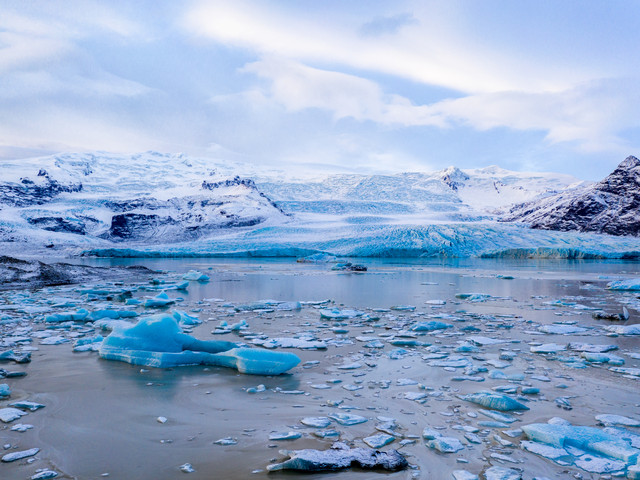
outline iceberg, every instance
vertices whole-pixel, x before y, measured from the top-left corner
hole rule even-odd
[[[277,352],[246,348],[239,348],[235,343],[223,341],[202,341],[184,333],[173,316],[160,314],[142,319],[136,324],[128,327],[118,326],[105,338],[99,350],[100,357],[109,360],[116,360],[138,365],[162,368],[186,365],[209,365],[235,368],[242,373],[261,375],[279,375],[291,369],[300,362],[300,358],[291,353]]]
[[[640,278],[632,278],[632,279],[616,281],[611,282],[607,285],[607,289],[611,290],[620,291],[640,291]]]
[[[182,278],[183,280],[192,281],[197,281],[202,283],[206,283],[210,280],[209,276],[206,275],[196,270],[190,270],[190,271],[183,275]]]
[[[399,471],[408,467],[408,462],[396,449],[385,452],[367,448],[349,448],[346,444],[337,442],[328,450],[323,451],[310,449],[291,451],[284,450],[279,453],[290,458],[281,463],[267,465],[267,471],[292,470],[313,472],[326,471],[334,471],[356,466],[363,469],[377,469],[391,471]]]
[[[154,297],[148,299],[144,302],[144,306],[148,308],[160,308],[165,307],[174,303],[176,301],[171,299],[165,292],[163,292]]]
[[[414,325],[410,328],[411,331],[420,332],[429,332],[439,330],[443,330],[448,328],[452,328],[452,325],[443,322],[437,321],[430,321],[426,322],[419,322]]]
[[[492,409],[502,411],[525,410],[529,410],[529,407],[505,395],[486,391],[483,391],[472,394],[458,396],[460,399]]]

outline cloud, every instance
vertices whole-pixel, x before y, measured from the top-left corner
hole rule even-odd
[[[384,17],[377,17],[370,21],[363,24],[359,30],[360,34],[366,37],[375,37],[383,35],[392,35],[399,32],[401,28],[420,23],[411,13],[400,13],[395,15]]]

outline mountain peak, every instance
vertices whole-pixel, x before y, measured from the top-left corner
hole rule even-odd
[[[471,178],[458,168],[454,166],[451,166],[439,172],[440,179],[452,189],[456,191],[459,187],[464,186],[464,182]]]

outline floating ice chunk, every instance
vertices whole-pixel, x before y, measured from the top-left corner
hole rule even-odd
[[[621,335],[640,335],[640,324],[633,324],[631,325],[612,325],[604,327],[607,331]]]
[[[531,353],[544,354],[555,353],[566,350],[566,345],[562,345],[553,343],[543,344],[544,345],[534,346],[530,347]]]
[[[326,417],[304,417],[300,422],[304,425],[311,427],[318,428],[324,428],[328,427],[331,423],[330,419]]]
[[[340,436],[340,432],[334,429],[330,429],[328,430],[323,430],[315,431],[314,430],[313,435],[319,438],[332,438],[336,437],[336,438]]]
[[[190,463],[185,463],[179,467],[182,472],[187,473],[193,473],[196,471]]]
[[[606,426],[613,426],[618,425],[634,427],[640,427],[640,420],[635,419],[624,416],[612,414],[602,414],[595,417],[597,421]]]
[[[456,298],[465,300],[476,303],[479,302],[484,302],[492,297],[488,294],[474,293],[460,293],[455,295]]]
[[[196,281],[204,283],[209,281],[210,277],[203,273],[196,270],[190,270],[190,271],[183,275],[182,278],[183,280],[192,281]]]
[[[609,370],[614,372],[637,377],[640,377],[640,368],[615,367],[609,367]]]
[[[572,342],[567,345],[568,349],[573,351],[594,353],[604,353],[618,349],[618,346],[614,345],[602,345],[583,343],[576,343]]]
[[[459,398],[491,409],[503,411],[522,410],[529,410],[529,407],[505,395],[486,391],[482,391],[472,394],[464,395],[460,395]]]
[[[11,391],[8,384],[0,384],[0,399],[3,399],[8,397],[11,395]]]
[[[75,352],[94,351],[98,351],[102,341],[104,340],[104,337],[100,335],[97,335],[92,337],[78,339],[74,344],[73,351]]]
[[[618,472],[625,469],[626,465],[625,462],[602,458],[586,454],[587,455],[582,455],[575,459],[575,465],[583,470],[594,473],[603,474]]]
[[[525,378],[523,373],[517,372],[505,372],[501,370],[491,370],[489,373],[489,377],[493,379],[499,379],[513,381],[521,381]]]
[[[364,438],[363,441],[366,444],[371,448],[378,449],[391,443],[395,440],[394,436],[384,433],[380,433]]]
[[[156,418],[156,420],[157,422],[163,424],[167,422],[168,420],[167,418],[163,416],[160,416]]]
[[[0,421],[5,423],[9,423],[27,414],[27,413],[20,410],[16,408],[7,407],[0,409]]]
[[[438,431],[434,429],[429,427],[425,427],[423,430],[422,435],[423,439],[428,440],[432,440],[434,439],[442,436],[442,434]]]
[[[481,336],[474,336],[468,338],[469,341],[478,346],[488,346],[501,344],[510,343],[508,341],[499,339]]]
[[[275,441],[292,440],[298,439],[301,438],[302,434],[298,432],[292,431],[289,431],[285,432],[279,432],[273,433],[269,435],[269,440]]]
[[[310,340],[285,337],[280,337],[276,338],[272,338],[267,340],[254,340],[253,343],[269,349],[276,348],[296,348],[306,350],[314,350],[325,349],[328,347],[326,342],[318,340]]]
[[[345,370],[352,370],[361,368],[363,365],[359,362],[351,362],[353,363],[344,364],[337,367],[338,369]]]
[[[611,459],[620,460],[631,465],[637,461],[640,450],[632,447],[626,440],[607,433],[600,429],[593,427],[576,426],[570,425],[532,424],[521,427],[523,431],[530,440],[565,449],[572,447],[588,453],[595,454]]]
[[[438,330],[442,330],[454,327],[451,325],[443,322],[437,321],[431,321],[423,322],[419,322],[414,325],[410,328],[411,331],[422,332],[429,332]]]
[[[94,321],[106,318],[110,319],[131,318],[139,316],[137,312],[129,310],[119,310],[106,309],[94,311],[90,313],[88,319]]]
[[[28,401],[18,401],[13,403],[12,403],[8,406],[12,407],[29,410],[32,411],[32,412],[45,407],[45,405],[34,402]]]
[[[342,425],[349,426],[358,424],[363,423],[369,420],[365,417],[353,414],[339,413],[331,414],[327,416],[333,420]]]
[[[231,437],[227,437],[216,440],[213,443],[217,445],[228,446],[236,445],[238,443],[237,439],[235,439]]]
[[[456,470],[452,472],[452,475],[454,480],[479,480],[478,476],[469,472],[465,470]]]
[[[76,321],[80,322],[85,321],[90,321],[89,316],[89,312],[85,309],[80,309],[76,312],[65,312],[49,315],[45,317],[45,321],[51,323],[55,323],[71,321]]]
[[[609,354],[598,353],[582,352],[580,356],[587,361],[593,363],[605,363],[611,365],[617,366],[621,366],[625,363],[624,359],[618,356]]]
[[[465,448],[457,438],[440,436],[428,441],[427,444],[428,447],[436,450],[442,453],[454,453]]]
[[[544,333],[551,334],[571,334],[582,333],[588,330],[587,329],[576,325],[558,324],[552,324],[548,325],[543,325],[538,328],[539,331]]]
[[[416,307],[411,305],[398,305],[394,306],[391,306],[390,308],[391,310],[402,311],[415,311]]]
[[[17,431],[22,433],[25,432],[30,429],[33,429],[33,425],[27,424],[14,424],[16,425],[12,426],[11,431]]]
[[[611,290],[626,291],[640,291],[640,278],[632,278],[632,279],[616,281],[611,282],[607,285],[607,289]]]
[[[341,310],[336,308],[334,309],[324,309],[320,310],[321,318],[334,319],[350,319],[360,317],[366,313],[362,311],[345,309]]]
[[[247,388],[246,392],[252,394],[261,393],[267,390],[264,384],[257,385],[259,386]]]
[[[14,452],[7,454],[2,457],[2,462],[11,462],[19,460],[33,456],[37,454],[40,450],[39,448],[34,448],[22,451]]]
[[[486,470],[484,474],[486,480],[522,480],[522,474],[516,470],[497,466],[493,466]]]
[[[17,352],[13,350],[7,350],[0,352],[0,361],[13,361],[16,363],[29,363],[31,360],[31,352]]]
[[[54,478],[58,476],[58,473],[52,470],[46,469],[45,469],[41,471],[36,471],[39,472],[35,474],[30,477],[30,480],[46,480]]]
[[[165,307],[174,303],[175,303],[175,300],[172,300],[164,291],[156,296],[151,298],[147,298],[144,304],[145,307],[150,308],[158,308]]]
[[[199,318],[190,315],[183,311],[179,310],[174,310],[173,316],[180,324],[185,325],[197,325],[203,323]]]
[[[40,345],[58,345],[71,342],[70,341],[70,340],[64,337],[60,336],[53,336],[45,338],[44,339],[40,341]]]
[[[365,469],[378,469],[390,471],[398,471],[408,467],[408,462],[400,453],[395,450],[384,452],[366,448],[357,448],[351,449],[343,443],[336,443],[328,450],[322,451],[310,449],[293,451],[281,451],[280,453],[290,458],[281,463],[268,465],[266,470],[271,471],[283,470],[316,471],[335,471],[355,466]]]
[[[518,420],[518,418],[512,415],[507,414],[489,410],[485,410],[481,409],[480,413],[488,417],[501,422],[506,423],[512,423]]]
[[[566,449],[559,447],[555,447],[541,443],[530,441],[521,441],[521,448],[532,453],[536,454],[555,461],[563,460],[565,464],[571,463],[571,456]]]
[[[197,364],[221,366],[235,368],[242,373],[262,375],[277,375],[285,372],[298,364],[301,360],[294,354],[282,352],[273,352],[255,349],[239,348],[234,343],[219,341],[203,341],[183,333],[173,316],[166,315],[157,315],[142,319],[135,325],[127,327],[118,327],[105,338],[99,350],[100,358],[123,361],[133,364],[164,368],[176,366]]]

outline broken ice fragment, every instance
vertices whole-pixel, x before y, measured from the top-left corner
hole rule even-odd
[[[226,437],[215,441],[213,443],[217,445],[228,446],[235,445],[238,443],[236,439],[234,439],[231,437]]]
[[[463,470],[456,470],[452,472],[452,475],[454,480],[478,480],[478,476],[467,471]]]
[[[173,316],[161,314],[142,319],[136,325],[124,327],[116,327],[104,340],[99,350],[100,358],[123,361],[131,364],[165,368],[184,365],[211,365],[235,368],[242,373],[261,375],[280,375],[295,366],[301,361],[295,354],[281,352],[274,352],[256,349],[238,348],[235,343],[220,341],[203,341],[183,333]]]
[[[3,399],[8,397],[11,395],[11,391],[8,384],[0,384],[0,399]]]
[[[33,448],[23,451],[13,452],[5,455],[1,458],[2,462],[11,462],[36,455],[40,450],[39,448]]]
[[[427,444],[428,447],[436,450],[442,453],[454,453],[465,448],[457,438],[451,437],[446,437],[440,436],[428,441]]]
[[[183,275],[182,278],[183,280],[192,281],[196,281],[204,283],[209,281],[210,280],[209,276],[206,275],[196,270],[190,270],[190,271]]]
[[[365,469],[380,469],[390,471],[396,471],[404,469],[408,466],[407,460],[394,449],[387,452],[381,452],[373,449],[361,448],[351,449],[343,443],[336,443],[328,450],[323,451],[310,449],[293,451],[281,451],[281,454],[291,457],[282,463],[267,465],[267,471],[287,470],[310,471],[335,471],[355,466]]]
[[[630,325],[615,325],[604,327],[607,331],[621,335],[626,335],[630,336],[635,335],[640,335],[640,324],[634,324]]]
[[[269,440],[275,441],[282,440],[294,440],[300,438],[301,438],[302,434],[298,432],[293,431],[289,431],[287,432],[279,432],[273,433],[269,435]]]
[[[576,325],[556,324],[552,324],[550,325],[542,325],[537,329],[541,332],[551,334],[571,334],[582,333],[588,330],[587,329]]]
[[[363,442],[366,443],[370,448],[378,449],[391,443],[395,440],[395,437],[391,435],[382,433],[363,438]]]
[[[427,322],[419,322],[414,325],[410,328],[411,331],[420,332],[429,332],[438,330],[442,330],[454,327],[451,325],[443,322],[437,321],[429,321]]]
[[[185,473],[191,473],[195,472],[195,470],[190,463],[186,463],[180,466],[180,470]]]
[[[325,428],[329,426],[331,422],[329,418],[325,417],[304,417],[300,422],[304,425],[317,428]]]
[[[41,471],[36,471],[39,472],[35,474],[30,477],[30,480],[46,480],[54,478],[58,476],[58,473],[52,470],[46,469],[45,469]]]
[[[79,322],[92,319],[88,319],[89,313],[86,309],[81,309],[76,312],[65,312],[46,316],[44,321],[51,323],[73,321],[79,321]]]
[[[553,343],[548,343],[550,344],[545,344],[537,346],[530,347],[531,353],[546,354],[553,353],[557,353],[557,352],[566,350],[566,345],[561,345]]]
[[[640,420],[635,419],[619,415],[611,414],[602,414],[595,417],[597,421],[606,426],[620,425],[634,427],[640,427]]]
[[[158,308],[165,307],[174,303],[176,301],[171,299],[164,291],[156,296],[151,298],[147,298],[144,304],[145,307],[150,308]]]
[[[9,423],[23,416],[28,414],[16,408],[7,407],[0,409],[0,421],[5,423]]]
[[[459,398],[491,409],[503,411],[520,410],[529,410],[529,407],[505,395],[486,391],[482,391],[472,394],[464,395],[460,395]]]
[[[44,407],[46,406],[35,402],[25,401],[18,401],[13,403],[12,403],[8,406],[13,407],[14,407],[22,409],[26,409],[32,411],[32,412]]]
[[[358,317],[362,316],[366,312],[356,310],[322,309],[320,312],[321,318],[334,319],[349,319]]]
[[[486,470],[484,474],[486,480],[522,480],[522,475],[516,470],[502,467],[494,466]]]
[[[11,431],[15,431],[23,433],[30,429],[33,429],[33,425],[27,424],[16,424],[12,426]]]
[[[17,352],[13,350],[8,350],[0,352],[0,361],[13,361],[20,364],[23,363],[29,363],[31,360],[31,352]]]
[[[363,423],[368,421],[367,417],[358,416],[360,415],[341,413],[332,414],[328,415],[329,418],[334,420],[340,424],[348,426]]]

